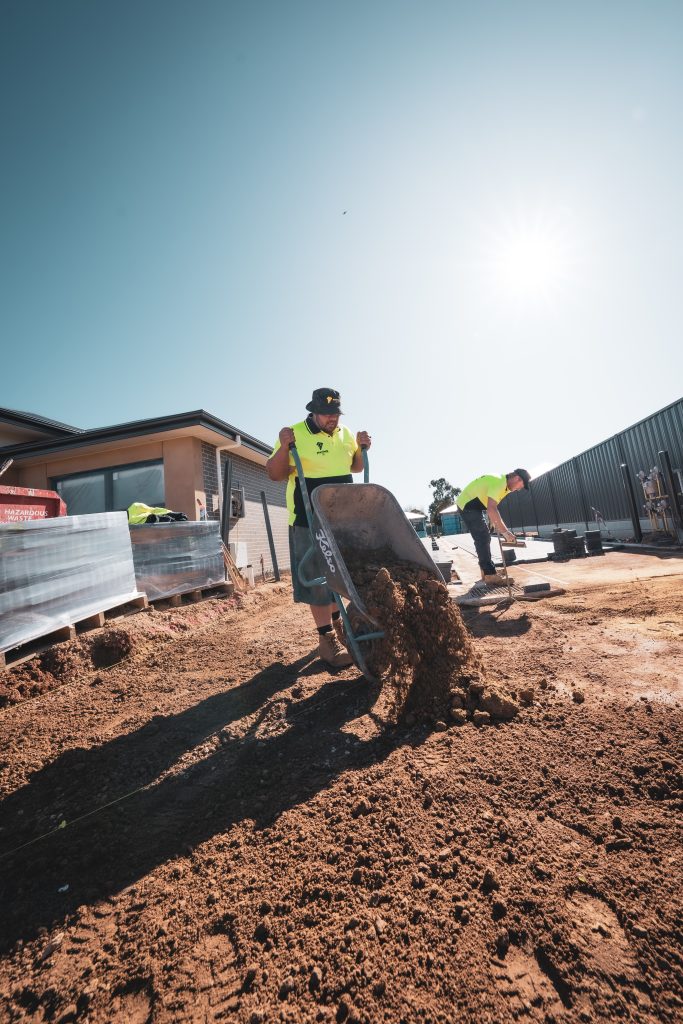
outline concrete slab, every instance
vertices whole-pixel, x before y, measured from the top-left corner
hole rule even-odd
[[[559,563],[549,561],[529,564],[519,560],[509,567],[510,574],[516,585],[522,587],[530,583],[548,582],[555,586],[568,589],[622,582],[626,583],[660,576],[683,575],[683,555],[667,553],[637,554],[625,551],[611,551],[602,556],[581,558]],[[463,534],[438,538],[439,552],[431,550],[431,538],[425,542],[428,550],[433,557],[453,559],[453,567],[461,581],[460,585],[451,585],[449,589],[453,595],[465,593],[482,579],[470,534]],[[515,549],[519,559],[520,549]],[[552,549],[552,544],[547,544],[548,548]]]
[[[513,564],[534,562],[546,560],[549,553],[554,552],[553,542],[527,538],[525,547],[504,547],[504,550],[514,551],[516,557]],[[472,536],[468,533],[444,536],[436,539],[439,546],[439,555],[452,556],[452,552],[457,550],[468,552],[472,557],[476,557],[474,543]],[[494,563],[502,564],[499,545],[496,538],[492,538],[492,554]],[[431,549],[431,539],[423,540],[431,553],[436,557],[437,553]]]

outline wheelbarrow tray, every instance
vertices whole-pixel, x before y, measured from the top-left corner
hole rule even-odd
[[[313,490],[311,497],[313,516],[313,532],[329,588],[349,600],[368,621],[374,622],[362,600],[341,554],[341,550],[351,548],[361,556],[367,553],[368,561],[377,559],[379,549],[389,548],[396,557],[430,573],[433,578],[443,583],[442,577],[393,494],[382,486],[371,483],[357,484],[322,484]]]

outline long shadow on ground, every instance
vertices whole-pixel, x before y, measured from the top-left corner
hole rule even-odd
[[[159,865],[193,848],[247,818],[263,826],[291,807],[310,798],[348,767],[363,767],[384,759],[398,741],[387,734],[366,742],[339,730],[347,721],[370,710],[378,693],[361,678],[326,682],[308,699],[293,704],[287,696],[263,709],[267,701],[305,673],[310,656],[293,665],[274,664],[233,690],[212,697],[178,715],[155,719],[150,725],[91,750],[69,751],[31,778],[31,782],[0,804],[2,831],[0,902],[4,909],[0,922],[0,949],[6,950],[19,939],[30,940],[41,926],[49,928],[83,904],[106,898],[137,881]],[[249,713],[257,717],[248,736],[235,738],[224,732],[202,761],[156,782],[160,774],[175,763],[182,754]],[[279,704],[282,732],[265,739],[258,738],[258,723],[273,710]],[[62,820],[73,823],[17,851],[17,847],[54,827]],[[268,769],[270,782],[263,782],[263,769]]]
[[[490,636],[503,637],[521,636],[528,632],[532,624],[527,611],[516,616],[504,617],[506,609],[484,608],[462,608],[461,613],[467,627],[471,634],[476,637]]]

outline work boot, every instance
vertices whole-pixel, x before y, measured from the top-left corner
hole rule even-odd
[[[334,629],[326,633],[320,634],[319,647],[319,657],[329,665],[334,668],[341,668],[346,667],[352,664],[353,659],[340,641]]]
[[[491,587],[502,586],[507,586],[508,580],[505,576],[499,573],[495,573],[491,575],[484,575],[483,578],[486,585]],[[509,576],[509,583],[513,585],[514,580]]]
[[[332,623],[335,633],[340,643],[346,647],[347,645],[346,636],[341,616],[337,618],[333,618]]]

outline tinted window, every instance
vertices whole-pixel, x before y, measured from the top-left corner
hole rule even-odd
[[[99,513],[107,511],[125,511],[134,502],[138,501],[153,506],[164,506],[164,486],[163,463],[158,461],[77,474],[53,480],[52,485],[66,503],[68,515]]]
[[[98,513],[106,511],[106,498],[105,475],[101,472],[63,479],[56,482],[55,488],[65,502],[68,515],[77,515],[89,513]]]

